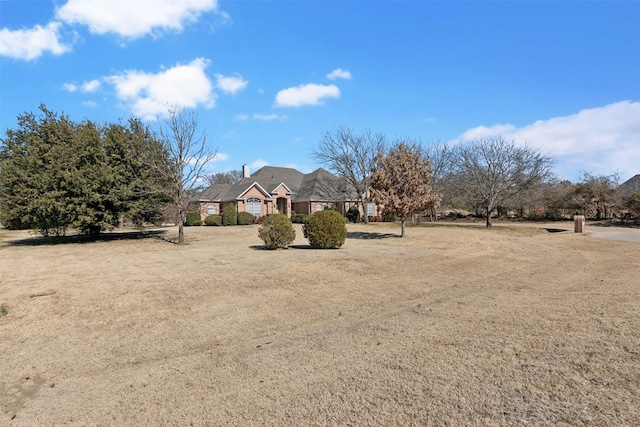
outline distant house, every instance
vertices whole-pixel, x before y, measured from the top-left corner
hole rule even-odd
[[[629,197],[635,192],[640,192],[640,174],[636,174],[636,175],[625,182],[618,187],[618,193],[623,197]]]
[[[281,213],[291,217],[292,213],[303,214],[310,214],[331,205],[344,215],[353,206],[358,206],[358,194],[343,180],[321,168],[306,174],[292,168],[265,166],[250,175],[249,165],[244,164],[243,169],[243,177],[237,184],[218,184],[210,187],[195,197],[203,220],[209,215],[221,213],[230,203],[234,203],[238,212],[248,212],[257,217],[273,213]],[[367,208],[367,215],[372,216],[379,215],[380,208],[372,203]]]

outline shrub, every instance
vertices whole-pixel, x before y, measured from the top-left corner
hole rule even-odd
[[[218,214],[211,214],[213,215],[208,215],[205,219],[204,223],[208,226],[221,226],[222,224],[222,216]]]
[[[263,224],[267,216],[265,215],[255,218],[254,222],[257,224]]]
[[[292,223],[296,223],[303,224],[308,216],[307,214],[294,214],[291,219]]]
[[[269,214],[259,228],[259,236],[263,241],[268,249],[273,249],[284,248],[295,240],[295,231],[289,218],[283,214]]]
[[[347,212],[346,216],[348,221],[354,223],[359,223],[360,221],[360,213],[359,209],[355,206],[351,206]]]
[[[202,225],[202,221],[200,215],[200,213],[196,212],[188,212],[186,216],[185,226],[200,226]]]
[[[238,212],[237,217],[237,224],[240,225],[250,225],[254,223],[254,217],[251,213],[245,212]]]
[[[383,217],[383,221],[386,222],[396,222],[396,215],[392,213],[388,214]]]
[[[344,243],[347,235],[346,222],[345,218],[338,212],[334,210],[323,210],[314,213],[308,217],[303,226],[303,231],[305,238],[307,238],[312,247],[325,249],[332,248],[340,248]]]
[[[230,203],[224,210],[222,216],[222,222],[224,226],[235,225],[237,224],[237,217],[236,208],[234,203]]]

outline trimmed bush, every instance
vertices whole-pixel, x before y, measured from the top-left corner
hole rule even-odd
[[[205,219],[204,223],[208,226],[221,226],[222,224],[222,216],[218,214],[211,214],[213,215],[208,215]]]
[[[222,223],[224,226],[235,225],[237,224],[237,217],[236,208],[234,203],[230,203],[224,210],[222,216]]]
[[[308,216],[307,214],[293,214],[291,220],[292,223],[296,223],[303,224]]]
[[[295,231],[289,218],[283,214],[269,214],[265,219],[259,229],[259,236],[263,241],[268,249],[273,249],[284,248],[295,240]]]
[[[250,225],[254,223],[254,217],[251,213],[245,212],[238,212],[237,217],[237,224],[240,225]]]
[[[200,213],[196,212],[188,212],[186,216],[185,226],[200,226],[202,225],[202,221],[200,215]]]
[[[309,216],[303,225],[303,229],[304,237],[308,239],[312,247],[321,249],[338,248],[344,244],[347,235],[346,220],[340,213],[334,210],[318,211]]]
[[[347,212],[346,217],[349,222],[355,223],[359,223],[360,221],[360,213],[359,209],[355,206],[351,206]]]

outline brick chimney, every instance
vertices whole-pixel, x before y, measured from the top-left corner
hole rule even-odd
[[[242,167],[242,176],[243,178],[247,178],[250,177],[250,170],[249,165],[245,163]]]

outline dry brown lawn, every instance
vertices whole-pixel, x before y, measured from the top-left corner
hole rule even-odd
[[[398,226],[374,224],[349,226],[350,236],[342,250],[309,250],[300,230],[293,248],[276,251],[261,250],[256,226],[187,228],[187,245],[179,247],[155,236],[86,242],[76,239],[64,244],[46,244],[25,232],[0,231],[0,387],[0,425],[17,426],[52,425],[207,425],[256,426],[267,425],[438,426],[495,425],[640,426],[640,244],[523,227],[408,227],[406,239],[397,238]],[[164,235],[171,237],[177,233],[169,228]]]

